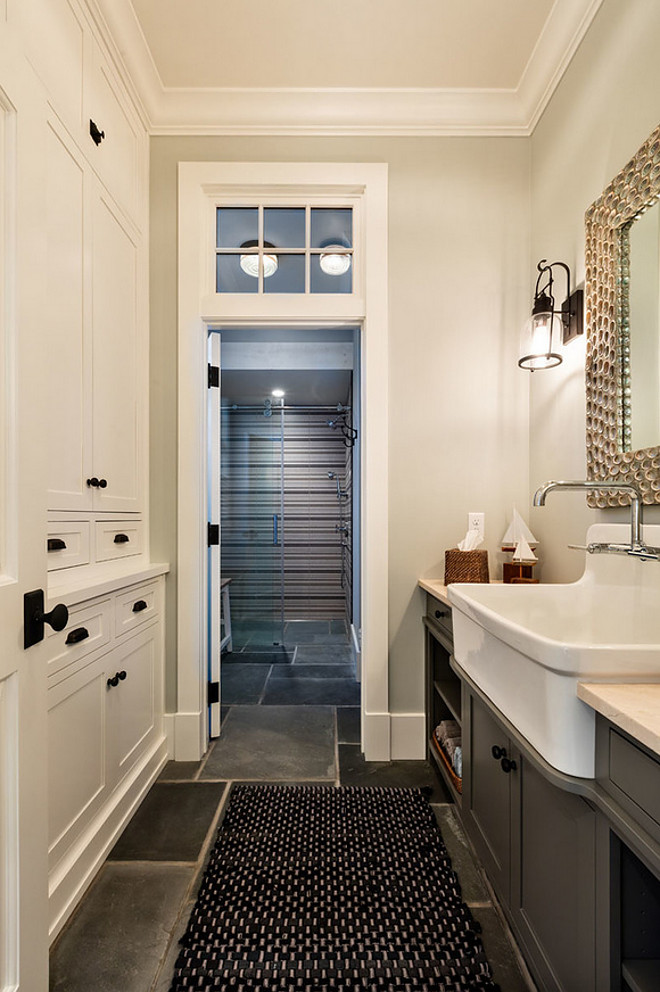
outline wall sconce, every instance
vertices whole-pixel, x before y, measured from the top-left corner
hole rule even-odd
[[[531,320],[531,352],[518,360],[519,367],[531,371],[546,369],[559,365],[563,360],[562,356],[553,350],[553,335],[555,323],[561,327],[563,345],[583,333],[583,290],[575,290],[571,295],[570,282],[570,270],[564,262],[547,263],[545,259],[536,264],[539,274],[537,278]],[[557,265],[566,272],[567,288],[566,298],[559,311],[555,310],[555,301],[553,293],[554,280],[552,270]]]

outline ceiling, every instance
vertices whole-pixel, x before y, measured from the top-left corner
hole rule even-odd
[[[164,87],[462,87],[509,88],[517,86],[554,4],[551,0],[381,0],[250,0],[131,0]]]
[[[294,134],[529,134],[598,10],[601,0],[426,0],[250,0],[86,0],[106,22],[142,102],[151,133]]]

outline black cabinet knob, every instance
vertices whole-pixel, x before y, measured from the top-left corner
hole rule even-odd
[[[108,485],[107,480],[102,478],[103,479],[100,479],[98,483],[98,487],[101,489],[105,489]]]
[[[501,762],[501,767],[504,772],[508,774],[512,771],[515,771],[517,768],[517,764],[514,759],[510,759],[506,757],[502,757]]]
[[[69,632],[66,639],[65,644],[69,645],[79,643],[89,637],[89,631],[84,627],[79,627]]]
[[[117,675],[120,681],[124,681],[127,677],[127,675],[126,671],[122,670],[121,672],[117,673]]]
[[[96,477],[91,477],[86,480],[87,486],[93,488],[99,488],[99,479]]]
[[[105,132],[99,129],[95,122],[91,118],[89,124],[90,135],[95,144],[98,146],[105,137]]]
[[[117,672],[114,676],[107,679],[107,685],[109,688],[118,686],[119,680],[119,676]]]
[[[436,619],[440,619],[446,616],[447,616],[447,611],[435,610],[435,614],[434,614]]]
[[[493,745],[491,749],[491,753],[493,758],[497,761],[506,757],[506,749],[497,745]]]

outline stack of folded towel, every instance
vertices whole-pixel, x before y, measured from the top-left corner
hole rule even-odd
[[[456,774],[460,778],[462,778],[462,746],[461,729],[459,723],[454,720],[442,720],[434,730],[434,737],[449,759]]]

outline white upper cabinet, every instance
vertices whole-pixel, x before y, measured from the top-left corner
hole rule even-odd
[[[14,6],[21,19],[26,46],[26,54],[35,72],[43,84],[50,102],[71,132],[77,136],[82,128],[83,96],[86,55],[88,43],[84,18],[77,5],[64,0],[22,0]]]
[[[89,183],[84,160],[57,121],[53,119],[48,123],[46,153],[48,160],[46,229],[48,260],[46,275],[48,305],[45,336],[48,360],[49,416],[45,426],[49,437],[47,472],[50,510],[91,508],[91,493],[86,486],[91,439],[91,329],[85,309],[87,303],[88,261],[86,256],[89,224],[87,187]]]
[[[131,217],[138,218],[143,189],[144,172],[143,165],[144,131],[115,70],[101,52],[99,45],[95,42],[93,46],[88,85],[85,89],[85,119],[88,131],[88,147],[86,154],[99,176],[118,203]]]
[[[140,338],[138,331],[138,247],[136,239],[109,199],[102,194],[95,199],[94,212],[92,305],[93,347],[93,388],[92,417],[93,441],[92,476],[100,479],[94,496],[98,510],[133,511],[140,509],[139,490],[140,413],[139,372],[142,363],[139,352]]]

